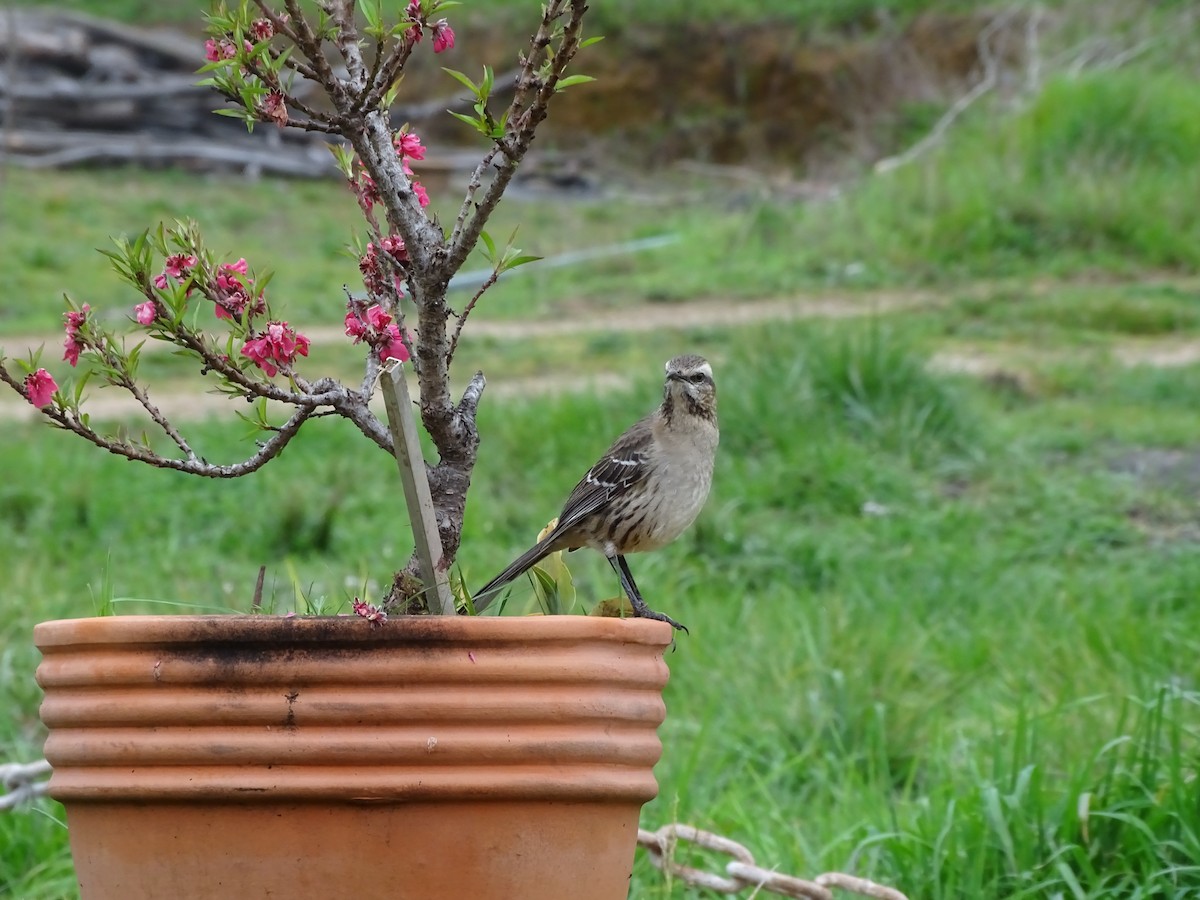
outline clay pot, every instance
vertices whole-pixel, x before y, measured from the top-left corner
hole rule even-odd
[[[47,756],[54,768],[49,792],[66,806],[72,852],[83,899],[266,897],[515,900],[616,900],[627,896],[640,808],[658,792],[652,769],[662,750],[656,731],[665,714],[661,693],[668,674],[662,657],[672,629],[660,622],[565,616],[533,618],[402,618],[376,628],[364,619],[215,616],[135,616],[47,622],[36,627]]]

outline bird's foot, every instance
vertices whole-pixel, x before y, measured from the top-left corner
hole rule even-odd
[[[665,622],[671,625],[675,629],[690,635],[689,629],[666,614],[652,610],[643,602],[632,602],[636,616]]]

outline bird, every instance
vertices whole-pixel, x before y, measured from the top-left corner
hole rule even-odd
[[[716,389],[711,365],[701,356],[687,353],[666,362],[662,404],[623,433],[572,489],[552,529],[475,594],[474,606],[478,612],[505,586],[553,552],[589,547],[603,554],[615,571],[636,616],[663,621],[686,633],[688,629],[667,615],[649,608],[638,589],[625,559],[626,554],[656,550],[674,541],[694,522],[705,503],[710,490],[719,437]]]

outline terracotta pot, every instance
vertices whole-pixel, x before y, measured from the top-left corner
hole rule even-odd
[[[662,750],[656,731],[666,712],[660,694],[668,676],[662,653],[673,637],[663,622],[566,616],[534,618],[397,618],[376,629],[367,620],[220,616],[148,616],[56,621],[37,625],[47,756],[54,767],[49,793],[66,805],[72,853],[83,898],[386,898],[498,900],[614,900],[627,896],[640,807],[658,792],[652,769]]]

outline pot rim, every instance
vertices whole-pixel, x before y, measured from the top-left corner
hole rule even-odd
[[[263,644],[312,643],[368,644],[409,643],[449,644],[462,641],[563,641],[596,640],[667,647],[673,641],[673,630],[668,623],[642,618],[620,618],[568,615],[508,617],[494,616],[396,616],[380,626],[358,616],[289,616],[232,613],[216,615],[134,615],[51,620],[36,624],[33,633],[35,646],[47,649],[83,644],[122,644],[152,642],[182,643],[200,640]]]

